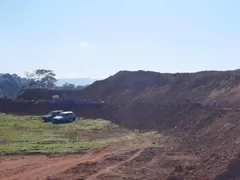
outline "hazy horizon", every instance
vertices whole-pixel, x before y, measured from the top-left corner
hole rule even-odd
[[[61,80],[62,81],[69,80],[67,79],[76,80],[81,79],[86,80],[90,80],[94,81],[98,80],[102,80],[114,75],[121,71],[127,71],[131,72],[142,71],[148,72],[165,73],[173,74],[180,73],[195,73],[207,71],[231,71],[240,70],[240,68],[235,68],[233,69],[226,69],[222,70],[212,69],[205,70],[193,71],[184,71],[168,72],[163,72],[148,70],[138,69],[140,70],[120,70],[114,73],[115,74],[110,74],[109,76],[101,77],[95,77],[97,78],[91,77],[58,77],[56,74],[56,78]],[[21,77],[25,77],[27,76],[15,73],[4,72],[0,72],[0,74],[5,74],[7,73],[12,74],[16,74]],[[54,69],[53,72],[55,72]]]
[[[79,85],[84,86],[89,85],[98,80],[102,80],[103,79],[99,79],[85,78],[58,78],[57,86],[61,86],[66,83],[71,84],[73,84],[77,86]]]
[[[234,0],[230,1],[218,0],[198,0],[194,1],[186,0],[181,1],[175,0],[168,1],[164,0],[134,0],[130,1],[126,0],[117,1],[105,0],[101,1],[93,0],[86,1],[70,0],[33,1],[29,0],[1,0],[0,5],[0,56],[1,62],[0,73],[15,73],[24,77],[24,71],[31,71],[41,68],[54,70],[58,78],[84,78],[103,79],[116,73],[121,70],[142,70],[166,73],[187,72],[193,72],[209,70],[231,70],[239,68],[240,48],[240,29],[239,16],[240,1]]]

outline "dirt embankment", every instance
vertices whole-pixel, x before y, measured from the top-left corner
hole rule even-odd
[[[232,161],[231,159],[236,156],[237,158],[240,151],[240,140],[239,136],[240,126],[240,111],[237,109],[220,109],[204,106],[197,104],[179,105],[175,104],[161,105],[141,105],[139,104],[134,106],[124,106],[116,113],[116,117],[123,121],[121,123],[133,128],[136,127],[142,129],[146,128],[159,130],[167,136],[175,137],[179,137],[177,142],[181,144],[178,148],[174,148],[174,151],[179,152],[187,152],[188,155],[194,155],[190,162],[182,161],[177,161],[175,169],[170,174],[169,179],[179,178],[196,180],[197,179],[212,179],[224,177],[227,180],[240,178],[240,176],[234,168],[238,165],[239,161]],[[178,171],[178,164],[183,169]],[[195,157],[197,161],[192,161]],[[223,171],[224,171],[223,175],[219,175]],[[172,142],[168,142],[173,146]],[[180,160],[179,156],[176,160]],[[223,180],[223,178],[215,180]]]
[[[236,107],[240,105],[240,70],[233,71],[206,71],[194,73],[180,73],[172,74],[141,71],[130,72],[128,71],[122,71],[102,81],[97,81],[79,93],[79,98],[91,98],[95,99],[99,98],[111,104],[122,104],[135,102],[147,104],[150,103],[158,104],[173,103],[182,103],[190,100],[191,102],[205,104],[211,104],[214,100],[220,105],[224,107]]]

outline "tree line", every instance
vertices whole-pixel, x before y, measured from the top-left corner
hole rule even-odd
[[[27,88],[42,89],[51,89],[68,90],[72,90],[76,89],[80,90],[86,87],[87,86],[75,86],[74,84],[70,84],[66,83],[62,86],[57,86],[58,79],[57,81],[56,76],[56,75],[53,70],[39,69],[38,69],[31,72],[25,72],[25,77],[21,77],[16,74],[8,74],[10,73],[4,74],[0,74],[0,96],[3,95],[10,98],[14,98],[17,97],[18,93],[23,90]]]

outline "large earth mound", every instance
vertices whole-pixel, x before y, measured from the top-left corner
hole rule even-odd
[[[172,74],[141,71],[129,72],[131,71],[121,71],[114,75],[104,80],[95,82],[80,93],[80,97],[85,98],[99,98],[109,103],[114,104],[129,103],[134,102],[162,104],[176,102],[184,102],[186,101],[197,102],[205,104],[210,104],[214,101],[223,106],[235,106],[240,105],[240,70],[233,71],[206,71],[194,73],[180,73]]]

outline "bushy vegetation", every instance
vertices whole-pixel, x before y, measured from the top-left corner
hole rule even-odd
[[[11,98],[15,98],[22,89],[27,86],[28,82],[29,81],[25,78],[22,78],[15,74],[0,74],[0,94],[2,94],[4,96]]]
[[[16,98],[19,93],[23,90],[27,88],[38,89],[47,89],[68,90],[81,90],[87,87],[88,86],[82,86],[80,85],[76,86],[73,84],[66,83],[61,86],[57,86],[56,84],[58,80],[55,77],[56,75],[52,70],[38,69],[32,72],[26,72],[26,79],[25,77],[21,77],[15,74],[0,74],[0,98],[4,97],[4,96],[8,98]]]

